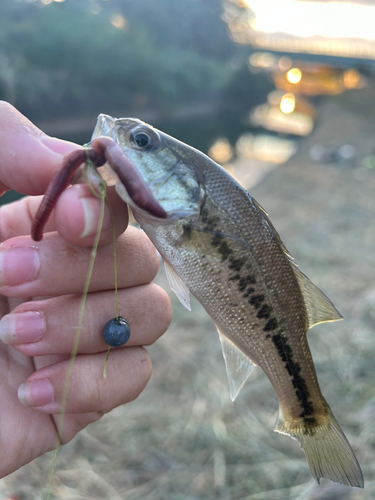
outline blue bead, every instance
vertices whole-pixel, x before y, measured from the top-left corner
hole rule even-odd
[[[126,320],[121,316],[117,317],[119,318],[114,318],[107,322],[103,329],[103,336],[106,344],[112,347],[119,347],[124,345],[129,340],[130,336],[130,326]]]

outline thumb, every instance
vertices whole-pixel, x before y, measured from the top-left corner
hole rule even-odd
[[[34,195],[43,194],[54,174],[60,165],[64,156],[76,148],[76,144],[47,136],[31,122],[8,103],[0,100],[0,197],[6,190],[13,189],[23,194]]]

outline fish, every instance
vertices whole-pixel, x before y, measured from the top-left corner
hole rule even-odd
[[[92,138],[109,137],[120,147],[128,160],[132,163],[166,216],[159,217],[141,206],[110,167],[105,166],[107,181],[115,184],[118,194],[131,208],[136,220],[152,242],[162,257],[170,286],[184,307],[190,310],[190,293],[198,300],[216,325],[224,356],[231,397],[234,400],[256,365],[265,372],[275,391],[279,402],[278,418],[274,430],[296,440],[304,452],[312,474],[318,483],[323,478],[350,486],[364,488],[364,480],[360,466],[351,447],[321,392],[306,335],[307,331],[316,324],[343,319],[330,300],[298,268],[265,211],[253,197],[223,168],[201,152],[135,118],[116,118],[101,114],[98,119]]]

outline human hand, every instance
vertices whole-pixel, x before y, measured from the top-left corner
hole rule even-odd
[[[0,101],[0,196],[10,188],[31,196],[0,208],[0,340],[0,439],[0,478],[8,474],[42,454],[54,448],[57,438],[57,429],[65,376],[75,335],[81,295],[86,275],[100,210],[100,202],[85,185],[74,185],[62,194],[55,208],[55,217],[48,222],[44,239],[36,244],[30,237],[31,224],[42,197],[51,179],[61,163],[63,156],[76,148],[74,144],[47,137],[9,104]],[[62,439],[65,444],[80,430],[112,409],[137,397],[144,388],[151,374],[151,362],[147,351],[141,346],[151,344],[168,328],[171,318],[171,306],[166,292],[149,282],[155,277],[158,267],[157,253],[145,234],[132,227],[127,228],[128,218],[126,207],[111,188],[108,193],[114,213],[117,236],[118,295],[119,311],[131,325],[131,336],[126,346],[112,350],[107,367],[107,378],[103,379],[103,367],[107,348],[101,333],[105,323],[115,315],[112,234],[110,215],[107,208],[86,306],[81,337],[70,383]]]

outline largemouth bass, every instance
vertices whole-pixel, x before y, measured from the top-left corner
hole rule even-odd
[[[296,266],[263,208],[221,167],[202,153],[136,119],[116,119],[106,115],[100,115],[92,138],[106,136],[116,142],[133,165],[167,216],[162,218],[139,206],[135,198],[117,177],[116,189],[125,202],[131,206],[134,216],[162,256],[171,287],[183,305],[190,309],[189,293],[193,294],[205,309],[216,325],[222,345],[232,400],[236,397],[255,365],[262,368],[276,391],[279,402],[279,416],[274,431],[296,438],[305,454],[312,474],[319,483],[320,477],[351,486],[363,487],[363,476],[355,455],[320,390],[306,335],[308,329],[321,322],[338,320],[342,317],[330,301]]]

